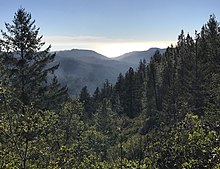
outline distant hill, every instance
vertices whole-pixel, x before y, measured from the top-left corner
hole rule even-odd
[[[87,50],[83,50],[73,49],[75,50],[60,51],[56,52],[56,62],[60,63],[60,67],[56,73],[59,79],[63,84],[67,84],[69,89],[69,93],[72,95],[78,95],[83,86],[87,85],[89,90],[93,92],[97,86],[101,86],[106,79],[113,83],[117,80],[116,79],[120,72],[126,72],[130,65],[113,59],[108,58],[100,54],[93,51]]]
[[[148,63],[151,57],[157,49],[155,48],[147,51],[133,52],[114,58],[109,58],[94,51],[90,50],[81,50],[77,49],[61,51],[56,51],[56,57],[55,62],[60,64],[60,66],[56,73],[59,81],[63,84],[67,84],[69,91],[69,95],[78,95],[83,87],[86,85],[91,93],[97,88],[97,86],[101,87],[104,81],[108,79],[110,83],[115,83],[120,72],[121,73],[125,73],[131,66],[135,69],[138,65],[140,60],[141,59],[145,58]],[[161,48],[160,50],[164,51]]]
[[[151,58],[158,49],[162,54],[164,53],[166,49],[154,48],[150,48],[149,50],[143,51],[136,51],[127,53],[115,58],[115,60],[121,61],[124,62],[131,64],[135,64],[135,65],[139,64],[139,61],[145,59],[147,63],[149,63]]]

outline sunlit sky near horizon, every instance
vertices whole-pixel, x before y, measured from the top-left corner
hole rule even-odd
[[[47,45],[52,44],[52,51],[61,50],[66,50],[75,48],[80,49],[89,49],[110,57],[114,57],[128,52],[135,51],[146,50],[151,47],[156,47],[165,48],[170,45],[175,43],[182,29],[193,36],[196,29],[200,31],[201,27],[207,22],[211,14],[214,14],[219,22],[220,16],[220,0],[134,0],[50,0],[0,0],[1,3],[0,8],[1,13],[0,18],[0,29],[5,30],[4,22],[11,23],[14,15],[18,8],[22,7],[32,14],[32,18],[36,20],[37,27],[40,27],[40,34],[44,36],[43,40],[45,41]]]

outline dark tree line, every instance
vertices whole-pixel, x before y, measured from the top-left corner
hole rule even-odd
[[[186,113],[191,112],[197,115],[202,116],[211,103],[216,101],[212,99],[214,93],[211,92],[218,81],[219,67],[219,27],[214,15],[212,15],[207,24],[202,27],[201,33],[195,32],[195,39],[188,34],[186,36],[183,31],[179,34],[177,45],[173,46],[167,48],[166,52],[162,54],[158,51],[156,51],[148,65],[145,60],[139,62],[139,66],[136,71],[131,67],[124,75],[120,74],[115,85],[111,86],[107,80],[101,91],[98,87],[93,96],[90,96],[87,90],[87,96],[91,99],[90,106],[104,99],[109,99],[114,104],[120,104],[122,111],[121,113],[127,115],[130,119],[139,116],[146,106],[148,116],[159,114],[166,116],[171,121],[176,122],[185,116]],[[83,89],[81,93],[85,93]],[[84,99],[80,96],[82,100]]]
[[[205,123],[204,127],[200,130],[205,130],[210,127],[206,133],[213,132],[219,136],[219,85],[220,79],[219,75],[220,69],[220,27],[214,15],[211,15],[207,24],[202,27],[201,32],[195,32],[195,36],[191,37],[189,34],[185,35],[183,29],[178,37],[177,45],[168,47],[163,55],[157,50],[148,65],[145,60],[139,62],[139,67],[135,70],[131,67],[124,75],[120,74],[115,85],[105,85],[101,90],[97,89],[94,95],[89,97],[91,101],[89,105],[98,104],[102,104],[103,99],[108,99],[111,104],[111,108],[118,117],[127,117],[132,121],[138,121],[142,123],[136,131],[138,133],[146,137],[152,133],[156,133],[160,138],[161,134],[168,136],[167,131],[157,131],[168,127],[173,133],[179,130],[177,127],[182,123],[195,117],[201,119],[201,123]],[[200,165],[192,164],[193,168],[197,168],[206,165],[204,168],[219,164],[218,160],[213,163],[203,160]],[[138,126],[128,126],[124,125],[124,131],[135,129]],[[127,138],[125,135],[125,142],[131,140],[131,136],[136,134],[131,132]],[[178,164],[173,163],[166,168],[172,168]],[[212,149],[216,148],[216,141],[214,141]],[[168,164],[163,164],[160,168],[164,168]],[[190,127],[190,130],[186,129],[188,132],[195,129]],[[93,109],[92,113],[96,114],[95,108]],[[164,138],[166,142],[168,138]],[[97,95],[99,98],[97,101]],[[211,119],[214,121],[209,121]]]

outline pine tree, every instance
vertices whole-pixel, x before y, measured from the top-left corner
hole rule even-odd
[[[159,89],[160,83],[159,81],[160,71],[161,55],[159,52],[160,51],[156,51],[152,58],[151,57],[151,61],[147,67],[147,83],[146,87],[147,87],[146,91],[147,99],[147,110],[148,108],[147,116],[153,116],[157,115],[154,113],[157,112],[161,111],[161,101]]]
[[[125,89],[124,80],[124,76],[120,73],[117,79],[117,81],[113,89],[113,100],[112,98],[113,111],[117,113],[119,115],[120,115],[124,112],[123,110],[122,103],[125,98],[126,93],[125,92],[124,87]]]
[[[105,80],[105,82],[103,84],[103,88],[101,90],[101,94],[100,94],[102,99],[111,99],[112,97],[113,88],[111,83],[107,80]]]
[[[219,74],[220,70],[220,28],[219,24],[216,20],[215,15],[211,15],[208,22],[203,28],[201,32],[201,36],[202,40],[199,43],[201,47],[200,49],[203,51],[207,52],[203,55],[207,56],[202,60],[202,64],[204,65],[203,69],[204,79],[204,90],[208,92],[205,93],[207,99],[203,101],[205,102],[206,109],[208,112],[212,112],[213,114],[212,116],[214,117],[219,115],[220,96],[219,92],[220,76]]]
[[[97,87],[93,94],[92,98],[93,108],[94,106],[94,111],[97,110],[97,109],[99,105],[100,100],[101,102],[101,93],[99,87]]]
[[[125,113],[128,117],[133,118],[137,115],[137,110],[135,106],[135,101],[136,103],[135,96],[135,73],[134,69],[130,67],[128,71],[127,73],[126,71],[125,78],[125,89],[124,87],[125,93],[125,97],[123,102],[122,102],[124,110]]]
[[[20,8],[15,14],[12,24],[7,23],[5,24],[7,33],[1,30],[2,34],[2,38],[0,41],[0,47],[3,54],[3,62],[6,66],[9,72],[9,76],[8,79],[11,83],[15,90],[14,94],[24,105],[28,105],[33,104],[34,106],[42,109],[47,108],[51,108],[63,101],[67,99],[67,87],[61,87],[56,78],[55,73],[59,66],[53,63],[56,54],[50,54],[50,46],[45,49],[46,50],[41,50],[45,43],[41,41],[43,37],[38,35],[39,31],[35,24],[35,20],[32,20],[31,14],[26,12],[24,8]]]
[[[216,74],[218,74],[220,69],[219,68],[219,44],[220,46],[219,37],[219,26],[216,20],[214,15],[211,15],[209,20],[208,23],[203,26],[201,30],[200,34],[196,34],[195,45],[196,51],[195,58],[196,56],[195,62],[195,66],[194,73],[195,71],[195,76],[193,79],[193,86],[192,90],[193,98],[193,112],[194,112],[198,115],[204,115],[205,110],[209,103],[209,102],[213,102],[212,97],[210,92],[212,87],[216,86],[215,82],[213,82],[213,77],[216,81]]]
[[[193,76],[195,75],[194,71],[195,63],[195,45],[194,40],[190,36],[188,33],[186,37],[185,36],[183,30],[179,36],[175,52],[177,64],[176,62],[176,72],[177,74],[175,82],[175,89],[177,94],[176,97],[177,102],[176,103],[177,108],[179,111],[178,117],[182,116],[183,117],[187,112],[191,112],[192,110],[192,82]]]
[[[80,94],[79,98],[80,102],[82,102],[86,113],[85,116],[86,119],[91,119],[93,112],[94,114],[93,102],[92,104],[92,99],[89,92],[88,93],[88,89],[87,86],[84,86],[81,91]]]
[[[100,100],[100,91],[99,87],[97,87],[93,95],[93,99],[95,102],[99,102]]]
[[[162,85],[161,89],[162,97],[162,109],[164,118],[163,121],[169,122],[172,121],[176,121],[177,115],[177,102],[178,96],[177,98],[178,93],[177,88],[177,68],[176,70],[177,64],[177,59],[176,52],[175,48],[171,47],[167,49],[164,56],[164,66],[162,74],[161,73],[162,79]],[[165,120],[165,117],[166,118],[168,119]]]

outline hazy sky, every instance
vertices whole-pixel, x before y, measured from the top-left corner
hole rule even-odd
[[[150,47],[166,47],[175,42],[182,29],[193,36],[195,29],[199,31],[203,24],[207,23],[210,15],[215,14],[218,22],[220,18],[220,0],[0,0],[0,28],[5,29],[4,22],[11,23],[14,15],[18,8],[22,7],[32,14],[32,18],[36,20],[36,25],[41,28],[39,33],[45,36],[43,40],[52,45],[52,50],[60,50],[77,48],[94,50],[109,57],[117,56],[129,51],[140,50],[146,50]]]

